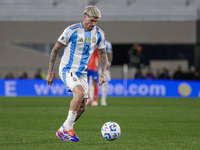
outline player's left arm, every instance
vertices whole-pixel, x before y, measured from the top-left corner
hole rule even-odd
[[[113,56],[112,52],[108,52],[107,55],[108,56],[107,69],[109,69],[113,60]]]
[[[99,81],[98,85],[102,85],[105,81],[105,73],[107,65],[107,60],[108,62],[107,57],[106,50],[104,47],[103,49],[99,49],[100,58],[100,62],[102,69],[101,73],[99,77]]]
[[[98,49],[94,51],[96,51],[95,56],[95,66],[96,66],[94,70],[96,72],[98,72],[100,64],[100,55],[98,50]],[[93,54],[94,54],[94,53],[93,52]]]

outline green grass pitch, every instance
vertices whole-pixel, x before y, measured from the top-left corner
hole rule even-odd
[[[60,127],[67,117],[68,110],[71,97],[0,97],[0,150],[22,150],[26,149],[31,150],[107,150],[111,149],[114,150],[200,150],[200,99],[196,98],[164,98],[142,97],[108,97],[107,101],[108,105],[107,107],[99,106],[95,107],[87,106],[87,110],[77,122],[74,127],[76,134],[80,137],[80,142],[62,141],[55,136],[56,130]],[[106,141],[101,134],[101,126],[108,121],[115,121],[121,126],[121,135],[116,141]]]

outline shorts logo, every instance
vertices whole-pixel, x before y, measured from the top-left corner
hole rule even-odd
[[[96,38],[94,36],[92,39],[92,43],[96,43]]]
[[[64,40],[64,37],[62,37],[61,40]]]
[[[74,77],[73,76],[73,81],[77,82],[76,81],[78,80]]]
[[[86,37],[86,42],[89,43],[90,41],[90,37]]]

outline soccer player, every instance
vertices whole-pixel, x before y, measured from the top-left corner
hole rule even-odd
[[[111,42],[110,42],[106,40],[105,42],[107,55],[108,58],[106,71],[105,74],[105,78],[106,82],[102,85],[102,90],[101,105],[103,106],[107,106],[106,100],[107,96],[108,86],[108,81],[109,81],[111,80],[110,69],[109,69],[111,65],[113,58],[113,53],[112,46]],[[105,32],[104,33],[105,35]]]
[[[99,77],[99,85],[102,85],[105,81],[105,73],[107,61],[107,57],[105,47],[105,39],[103,31],[98,27],[96,25],[98,21],[101,16],[99,9],[95,6],[90,5],[84,9],[83,22],[82,22],[68,26],[60,36],[54,46],[51,52],[48,73],[46,79],[48,85],[52,85],[53,81],[53,72],[54,64],[58,53],[64,46],[65,48],[64,53],[61,60],[59,67],[59,74],[61,79],[64,83],[73,93],[73,99],[71,100],[68,114],[67,118],[61,127],[57,130],[56,134],[60,139],[68,141],[69,140],[74,141],[78,141],[80,140],[74,131],[73,126],[74,124],[79,118],[85,110],[87,105],[85,105],[88,96],[87,67],[88,62],[95,48],[96,44],[100,54],[100,62],[102,67],[102,71]]]
[[[88,66],[88,79],[90,80],[91,84],[92,85],[88,87],[90,87],[88,93],[88,99],[86,105],[97,106],[98,104],[98,87],[97,83],[98,77],[99,64],[100,58],[99,52],[97,47],[96,47],[87,66]],[[91,89],[91,93],[90,91]]]

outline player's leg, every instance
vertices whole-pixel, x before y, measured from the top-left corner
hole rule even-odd
[[[77,112],[76,118],[75,119],[73,123],[71,128],[73,129],[65,130],[67,129],[65,129],[65,125],[62,126],[61,129],[62,127],[64,132],[58,133],[61,134],[63,138],[60,139],[65,140],[79,141],[79,138],[75,135],[76,136],[75,139],[71,137],[70,136],[69,138],[70,134],[75,134],[73,128],[74,127],[73,126],[83,113],[86,109],[86,104],[87,98],[83,98],[83,99],[79,108]],[[64,124],[67,123],[68,119],[70,119],[70,112],[68,116],[68,117]],[[66,135],[67,133],[67,137]]]
[[[88,92],[88,98],[86,104],[87,105],[91,104],[91,103],[93,99],[93,94],[92,89],[93,91],[92,80],[92,70],[88,69],[87,76],[89,77],[87,78],[89,83]]]
[[[81,85],[78,85],[74,87],[73,90],[74,95],[75,95],[71,101],[70,106],[70,107],[67,119],[64,123],[64,132],[65,138],[70,139],[68,140],[74,141],[76,142],[80,140],[75,133],[73,129],[74,123],[80,116],[84,111],[81,111],[80,113],[80,108],[82,108],[83,107],[82,102],[86,93],[85,92],[85,91]],[[85,105],[85,102],[84,103]]]
[[[91,104],[91,106],[97,106],[98,104],[98,89],[97,80],[93,80],[94,94],[94,100]]]
[[[86,109],[86,103],[88,96],[88,94],[86,93],[83,98],[83,99],[80,104],[80,106],[78,110],[76,118],[74,122],[76,122]],[[86,76],[82,76],[80,79],[81,84],[84,89],[84,91],[88,91],[88,84]]]
[[[77,121],[86,109],[86,102],[88,98],[88,93],[86,93],[83,98],[80,104],[80,106],[77,112],[77,115],[75,121],[74,119],[74,123]],[[81,78],[79,78],[79,80],[84,90],[84,91],[88,91],[88,86],[87,77],[85,76],[81,76]]]
[[[70,103],[70,106],[67,118],[61,127],[57,132],[57,136],[63,140],[79,141],[79,139],[74,132],[73,128],[75,120],[76,120],[78,113],[79,110],[85,94],[85,92],[81,85],[76,85],[73,89],[74,96]]]
[[[90,105],[92,103],[94,95],[93,92],[94,94],[93,90],[94,91],[92,78],[90,75],[89,79],[89,83],[88,92],[88,98],[86,104],[86,105]]]
[[[80,78],[79,78],[74,74],[76,73],[71,72],[69,73],[62,73],[62,74],[61,78],[66,85],[73,91],[74,96],[70,103],[70,106],[67,118],[64,123],[59,129],[56,134],[57,134],[57,136],[63,140],[79,141],[79,139],[74,132],[73,128],[74,122],[78,113],[78,111],[82,102],[84,97],[87,97],[86,91],[83,87],[83,86],[87,88],[88,91],[88,86],[86,85],[82,85],[81,81],[80,83]],[[87,82],[87,78],[85,75],[86,80]]]
[[[98,89],[97,80],[93,80],[94,92],[94,101],[98,102]]]
[[[93,81],[92,79],[93,82],[94,92],[93,91],[94,95],[94,100],[91,104],[91,106],[97,106],[98,104],[98,87],[97,83],[98,79],[98,72],[93,71],[92,77]]]
[[[87,98],[84,98],[82,102],[78,111],[77,110],[77,115],[75,120],[74,123],[76,122],[86,109],[86,104]]]
[[[107,105],[106,100],[107,96],[108,82],[105,82],[102,86],[102,91],[101,104],[102,106],[106,106]]]
[[[107,101],[106,103],[108,88],[108,81],[112,80],[111,79],[111,77],[109,69],[107,71],[106,69],[105,76],[106,81],[102,86],[102,90],[101,105],[103,106],[107,106]]]
[[[74,87],[73,90],[74,96],[70,103],[70,106],[68,115],[67,119],[64,124],[66,130],[73,129],[73,125],[74,123],[79,110],[82,104],[83,99],[86,93],[85,92],[81,85],[78,85]]]

